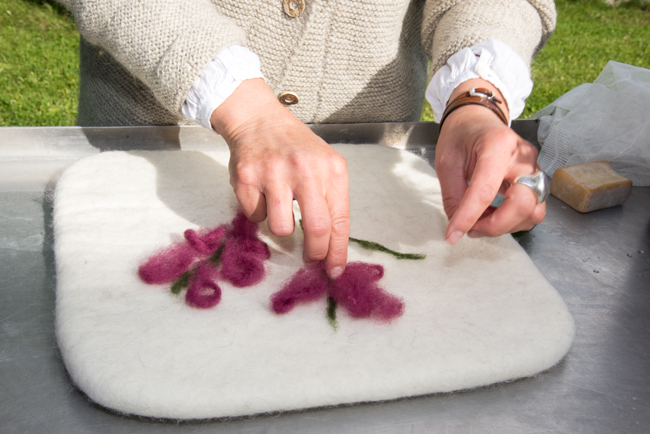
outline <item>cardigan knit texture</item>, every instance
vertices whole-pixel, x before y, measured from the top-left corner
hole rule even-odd
[[[117,125],[169,125],[191,123],[180,113],[185,97],[202,70],[223,49],[232,45],[246,46],[260,57],[262,70],[271,89],[277,94],[287,91],[298,93],[300,102],[287,108],[303,122],[318,123],[413,121],[419,119],[427,78],[427,62],[431,62],[430,74],[435,73],[455,52],[487,39],[497,39],[507,44],[529,65],[533,56],[549,37],[555,26],[555,8],[552,0],[362,0],[353,2],[341,0],[307,0],[305,12],[293,19],[284,13],[282,0],[103,0],[61,0],[74,15],[81,35],[81,79],[78,124],[86,126]]]

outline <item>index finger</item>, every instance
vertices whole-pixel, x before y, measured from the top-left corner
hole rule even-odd
[[[460,202],[458,208],[451,219],[446,232],[446,238],[452,245],[456,242],[475,225],[478,220],[494,199],[509,169],[512,159],[497,155],[486,155],[484,154],[478,157],[475,167],[470,180],[470,184]]]
[[[324,260],[327,272],[331,278],[335,278],[342,274],[347,260],[347,251],[350,224],[349,211],[348,182],[347,172],[333,176],[333,181],[328,186],[324,198],[323,192],[305,188],[297,192],[297,197],[301,210],[304,233],[304,260]]]
[[[350,226],[350,212],[349,207],[348,184],[347,167],[345,173],[337,176],[332,190],[328,192],[327,199],[331,222],[331,228],[328,254],[326,260],[326,267],[328,274],[331,278],[337,278],[343,273],[347,259],[347,254]]]

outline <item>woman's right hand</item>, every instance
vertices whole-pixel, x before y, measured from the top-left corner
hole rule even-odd
[[[260,222],[268,218],[268,228],[274,235],[285,236],[294,231],[293,200],[297,200],[300,206],[305,236],[303,258],[306,262],[325,260],[327,272],[333,279],[343,272],[347,259],[347,247],[350,228],[347,166],[343,157],[316,135],[281,104],[262,78],[243,81],[237,88],[211,115],[212,128],[224,137],[230,148],[230,181],[238,201],[247,217],[254,222]]]

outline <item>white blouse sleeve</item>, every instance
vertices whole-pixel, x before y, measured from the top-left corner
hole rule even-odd
[[[446,65],[436,72],[427,88],[426,97],[432,107],[434,114],[434,119],[439,122],[449,99],[455,88],[464,81],[475,78],[481,78],[491,83],[500,90],[508,105],[511,121],[521,115],[525,106],[525,100],[531,93],[533,85],[528,68],[519,55],[504,43],[494,39],[490,39],[481,42],[469,48],[464,48],[449,58]]]
[[[244,47],[237,45],[231,45],[220,52],[210,61],[206,67],[196,79],[187,95],[181,111],[188,119],[196,122],[211,130],[210,118],[214,110],[229,97],[243,80],[255,78],[265,78],[261,72],[259,56]]]

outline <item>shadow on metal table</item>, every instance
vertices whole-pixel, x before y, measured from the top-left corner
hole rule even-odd
[[[51,219],[52,190],[57,176],[71,163],[84,156],[110,149],[184,149],[207,150],[222,139],[201,127],[124,127],[104,128],[0,128],[0,433],[340,433],[646,433],[650,431],[650,188],[634,187],[630,198],[622,206],[581,215],[551,196],[548,201],[546,221],[518,239],[539,269],[563,297],[575,318],[577,332],[573,348],[559,365],[532,378],[458,393],[430,395],[387,402],[341,406],[233,419],[186,422],[164,421],[119,415],[92,404],[70,383],[56,346],[54,334],[55,281]],[[311,127],[329,143],[375,143],[410,150],[433,162],[438,126],[430,123],[392,124],[321,125]],[[536,143],[536,121],[516,121],[513,127],[531,142]]]

